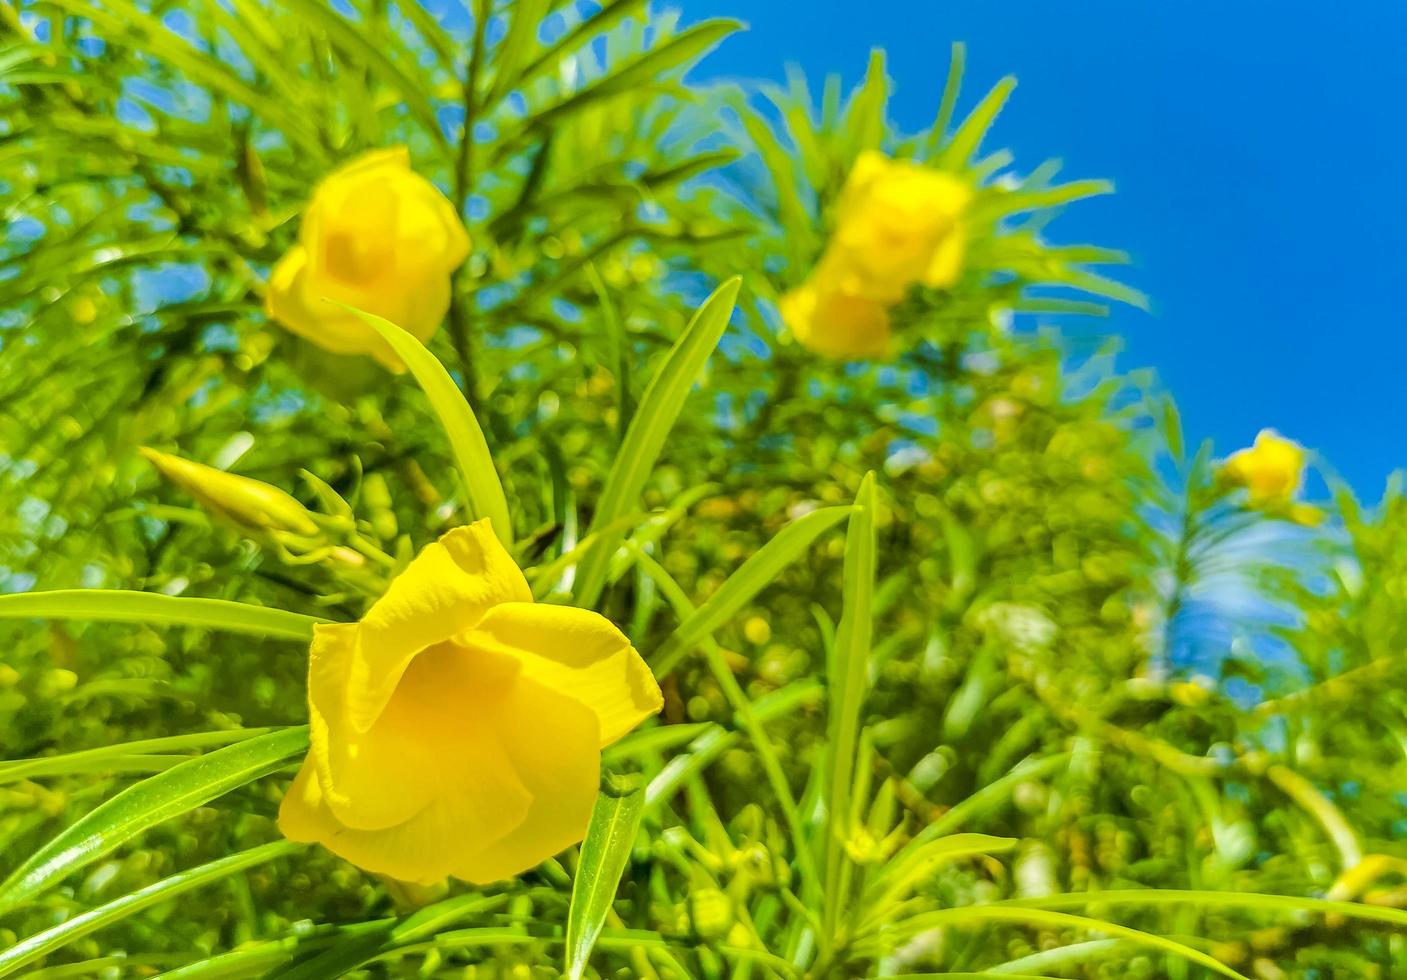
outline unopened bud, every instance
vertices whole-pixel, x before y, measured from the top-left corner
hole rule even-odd
[[[290,494],[263,482],[229,473],[198,463],[143,447],[140,453],[156,467],[163,477],[191,495],[207,510],[247,531],[262,532],[283,532],[307,537],[316,536],[320,532],[306,508]]]

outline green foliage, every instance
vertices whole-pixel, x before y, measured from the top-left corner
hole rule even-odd
[[[1102,272],[1121,252],[1047,239],[1058,210],[1113,188],[1099,179],[1057,183],[1054,162],[1020,172],[992,142],[1015,81],[1005,78],[964,111],[960,45],[929,130],[902,134],[889,122],[883,53],[848,98],[833,78],[815,99],[801,74],[757,92],[685,81],[685,72],[737,26],[729,20],[688,25],[640,0],[441,3],[289,0],[0,0],[0,180],[10,229],[0,254],[0,593],[0,910],[0,974],[189,977],[478,976],[806,977],[887,976],[1384,977],[1407,972],[1407,753],[1402,647],[1407,501],[1397,484],[1370,510],[1338,486],[1324,526],[1298,527],[1219,482],[1210,446],[1187,455],[1176,409],[1148,374],[1117,371],[1112,348],[1063,340],[1047,319],[1144,298]],[[509,882],[428,889],[371,877],[318,849],[277,842],[273,816],[306,737],[304,639],[315,622],[355,620],[418,549],[443,531],[484,515],[512,546],[539,600],[595,607],[623,628],[662,681],[663,715],[604,751],[606,765],[644,788],[601,800],[584,844]],[[473,252],[455,276],[446,327],[426,345],[371,317],[410,369],[399,380],[367,360],[330,355],[281,330],[261,312],[268,278],[316,181],[361,150],[400,142],[467,220]],[[899,352],[885,363],[832,364],[800,348],[777,318],[776,299],[805,278],[825,246],[845,175],[866,148],[926,161],[974,187],[963,276],[950,290],[920,289],[895,310]],[[308,541],[265,539],[200,510],[139,457],[150,444],[296,493],[319,529]]]

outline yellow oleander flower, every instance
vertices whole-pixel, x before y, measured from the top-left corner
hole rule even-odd
[[[1252,447],[1235,452],[1223,462],[1218,475],[1228,484],[1248,488],[1250,505],[1257,507],[1288,504],[1300,486],[1306,457],[1305,450],[1297,443],[1283,437],[1272,429],[1264,429],[1259,432]]]
[[[139,453],[155,466],[162,476],[192,496],[207,510],[249,532],[282,532],[307,537],[315,536],[320,532],[310,513],[297,499],[277,487],[142,446]]]
[[[786,294],[780,299],[779,310],[784,321],[801,344],[818,353],[837,358],[864,358],[885,356],[889,352],[891,335],[889,314],[886,306],[873,300],[828,290],[811,280]]]
[[[816,352],[840,358],[876,357],[888,354],[890,331],[888,308],[903,300],[912,287],[920,283],[934,288],[951,287],[960,277],[967,242],[962,217],[972,198],[972,190],[955,176],[907,161],[895,161],[873,150],[860,154],[843,188],[838,205],[836,227],[820,261],[807,281],[783,296],[779,311],[799,342]]]
[[[954,175],[908,161],[896,161],[869,150],[859,156],[840,195],[835,231],[828,248],[830,277],[839,291],[888,303],[899,302],[916,283],[939,288],[953,285],[960,274],[965,241],[961,218],[971,200],[972,191]]]
[[[434,185],[411,169],[408,149],[402,146],[365,153],[331,173],[318,185],[302,218],[297,245],[288,251],[273,269],[266,304],[269,315],[293,332],[330,351],[345,354],[369,354],[394,371],[404,367],[386,343],[356,315],[334,304],[344,304],[385,318],[425,342],[436,332],[450,304],[450,275],[464,260],[470,247],[466,230],[451,204]]]
[[[622,633],[596,612],[534,602],[525,578],[484,520],[449,532],[419,554],[358,623],[316,626],[309,667],[310,752],[280,807],[279,827],[290,840],[317,842],[364,869],[405,881],[430,883],[449,875],[479,884],[521,873],[583,838],[598,790],[600,751],[662,708],[662,695],[647,665]]]

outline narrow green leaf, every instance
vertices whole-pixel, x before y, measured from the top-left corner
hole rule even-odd
[[[879,878],[899,870],[930,842],[954,832],[970,818],[1006,801],[1017,785],[1025,781],[1045,779],[1069,764],[1070,754],[1061,754],[1019,764],[1003,777],[973,793],[952,807],[936,820],[918,832],[880,871]]]
[[[0,595],[0,618],[47,619],[77,619],[119,622],[138,622],[153,626],[189,626],[304,641],[311,640],[314,625],[328,621],[319,618],[277,609],[218,599],[176,596],[124,590],[76,589]]]
[[[588,263],[585,271],[589,282],[597,297],[603,319],[606,325],[605,336],[610,349],[610,359],[613,363],[615,374],[615,387],[617,398],[617,420],[618,442],[622,442],[633,415],[630,378],[630,341],[607,288],[594,263]]]
[[[880,149],[887,129],[885,114],[888,97],[889,84],[885,66],[885,55],[883,49],[873,49],[871,53],[864,81],[854,94],[847,109],[845,125],[849,148],[849,158],[853,160],[862,151]]]
[[[962,78],[964,73],[966,49],[962,42],[953,42],[951,49],[950,64],[936,117],[930,129],[927,140],[927,155],[931,157],[941,146],[946,137],[960,91]]]
[[[274,771],[307,750],[307,728],[302,725],[250,739],[189,760],[134,785],[96,807],[36,851],[0,885],[0,914],[27,902],[57,882],[93,862],[154,825],[195,808]]]
[[[44,957],[96,930],[110,925],[151,906],[245,869],[295,851],[305,845],[279,840],[230,855],[168,877],[106,904],[74,916],[51,928],[20,941],[0,953],[0,976],[6,976],[37,959]]]
[[[887,924],[885,942],[893,942],[932,929],[948,926],[992,921],[1022,923],[1056,929],[1080,928],[1130,940],[1143,946],[1180,957],[1234,980],[1248,980],[1243,975],[1210,955],[1171,939],[1118,924],[1088,917],[1028,908],[994,904],[949,908],[919,914],[899,923]]]
[[[965,166],[976,152],[988,130],[1016,86],[1016,78],[1008,76],[999,81],[973,110],[960,126],[938,156],[937,162],[940,167],[946,169],[957,169]]]
[[[1024,189],[1009,191],[994,190],[972,209],[972,220],[993,220],[1020,213],[1058,207],[1075,201],[1114,193],[1114,185],[1111,181],[1090,179],[1070,182],[1052,187]]]
[[[504,894],[485,896],[471,893],[458,895],[422,908],[401,920],[387,919],[361,923],[362,928],[334,939],[325,950],[317,950],[268,974],[266,980],[326,980],[344,976],[362,964],[402,946],[423,940],[466,918],[506,903],[511,896]]]
[[[527,85],[539,77],[556,71],[563,61],[596,38],[609,30],[644,6],[647,0],[608,0],[592,18],[583,21],[556,42],[538,54],[520,73],[504,82],[500,93],[498,84],[494,85],[496,94],[504,94],[513,88]]]
[[[658,85],[662,76],[692,63],[741,27],[739,22],[727,19],[715,19],[699,23],[669,38],[652,49],[622,62],[610,71],[560,101],[537,112],[525,121],[519,133],[503,141],[498,149],[500,155],[511,152],[527,133],[544,131],[560,124],[563,119],[604,99],[652,85]]]
[[[1105,905],[1165,905],[1188,904],[1206,907],[1238,908],[1256,911],[1307,912],[1323,915],[1336,915],[1360,920],[1386,923],[1407,929],[1407,910],[1384,906],[1299,896],[1173,889],[1118,889],[1053,895],[1037,898],[1008,900],[1000,904],[1016,907],[1060,909],[1096,904]]]
[[[772,179],[776,194],[778,212],[777,218],[783,232],[782,241],[790,267],[799,273],[804,271],[819,249],[817,237],[817,221],[805,204],[800,193],[801,180],[797,171],[801,161],[781,144],[768,120],[750,106],[745,100],[740,99],[736,109],[756,153]]]
[[[566,929],[565,969],[570,980],[580,980],[613,902],[643,816],[644,788],[637,786],[627,792],[616,794],[604,789],[598,796],[581,850],[573,886]]]
[[[867,688],[867,675],[873,625],[872,606],[876,563],[875,510],[875,478],[872,471],[861,482],[847,531],[842,585],[843,605],[828,683],[828,766],[825,847],[825,936],[834,937],[844,912],[841,883],[841,866],[845,858],[844,842],[849,832],[845,824],[851,814],[851,794],[859,740],[860,719]]]
[[[509,8],[509,27],[503,39],[493,50],[494,84],[483,105],[491,108],[510,91],[520,75],[520,70],[530,46],[534,41],[539,25],[550,7],[550,0],[519,0]]]
[[[123,40],[154,59],[160,60],[183,73],[193,83],[207,87],[250,109],[260,119],[278,127],[306,153],[316,160],[324,156],[313,121],[301,116],[295,107],[282,104],[276,98],[251,86],[227,63],[193,46],[139,6],[126,0],[108,0],[107,9],[88,0],[51,0],[54,4],[68,9],[73,15],[87,19],[111,41]]]
[[[205,747],[224,745],[269,733],[275,729],[263,728],[208,732],[133,741],[59,755],[0,762],[0,784],[21,780],[84,772],[159,771],[185,760],[184,756],[171,754]],[[137,760],[149,760],[150,770],[145,770]]]
[[[1073,269],[1062,276],[1053,277],[1055,280],[1085,291],[1123,303],[1144,311],[1150,310],[1148,297],[1140,291],[1109,278],[1083,270]]]
[[[469,499],[469,510],[474,518],[489,518],[496,534],[506,547],[512,547],[513,535],[506,497],[481,428],[462,393],[442,364],[414,336],[383,318],[348,307],[385,339],[406,365],[425,393],[448,439]]]
[[[637,508],[643,487],[690,391],[725,330],[734,307],[742,280],[734,278],[721,285],[700,307],[645,390],[610,471],[588,531],[597,532]],[[580,606],[593,607],[603,587],[610,558],[619,545],[622,533],[602,534],[596,546],[581,560],[574,592]]]
[[[731,619],[764,588],[776,579],[782,570],[806,553],[817,538],[853,512],[852,506],[836,506],[816,510],[790,523],[745,561],[715,592],[678,626],[660,648],[652,668],[658,678],[671,672],[685,655],[714,630]]]
[[[895,906],[911,893],[925,878],[938,868],[959,858],[1004,852],[1016,848],[1017,839],[970,833],[963,833],[944,837],[930,842],[917,852],[911,855],[902,869],[891,870],[887,867],[885,876],[875,881],[865,891],[863,898],[864,922],[869,923],[893,919]]]
[[[1027,974],[1016,974],[1004,972],[981,971],[977,972],[944,972],[932,973],[888,974],[876,980],[1059,980],[1059,978]]]
[[[293,10],[306,24],[320,29],[334,45],[363,63],[369,71],[401,96],[405,106],[441,148],[447,151],[448,142],[438,120],[433,103],[424,85],[412,77],[388,56],[365,24],[356,24],[346,19],[324,0],[291,0]]]

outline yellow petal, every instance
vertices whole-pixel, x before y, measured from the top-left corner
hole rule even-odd
[[[1222,465],[1219,471],[1221,478],[1232,484],[1246,487],[1251,505],[1256,507],[1288,502],[1299,488],[1305,463],[1305,451],[1299,444],[1283,437],[1271,429],[1265,429],[1258,434],[1252,447],[1232,454]]]
[[[961,274],[965,255],[966,235],[965,225],[959,221],[942,240],[934,252],[923,279],[924,284],[930,287],[944,289],[955,285]]]
[[[374,349],[377,342],[389,352],[390,348],[363,322],[347,311],[329,303],[328,299],[365,309],[361,299],[342,285],[315,280],[310,274],[307,251],[300,246],[295,246],[287,252],[274,268],[266,300],[266,313],[291,331],[336,354],[362,354]]]
[[[311,754],[327,804],[340,822],[356,829],[377,830],[407,821],[435,801],[448,783],[465,782],[492,787],[501,805],[470,820],[478,839],[495,839],[516,825],[528,801],[489,718],[515,679],[519,669],[515,660],[495,653],[472,651],[451,642],[434,646],[415,656],[377,720],[365,731],[357,731],[347,716],[348,676],[356,654],[356,625],[318,628],[310,660],[309,685]],[[510,802],[517,798],[522,804],[516,811]]]
[[[330,174],[318,185],[299,225],[299,243],[277,265],[269,288],[268,311],[275,320],[324,348],[339,353],[371,355],[394,372],[405,366],[373,329],[337,303],[386,318],[425,342],[438,329],[449,306],[451,272],[463,262],[470,244],[460,216],[435,185],[410,169],[409,154],[404,146],[362,155]]]
[[[494,733],[492,739],[438,745],[446,768],[434,782],[436,796],[411,818],[394,826],[372,830],[352,828],[341,822],[329,804],[310,756],[283,800],[279,818],[280,830],[291,840],[317,842],[362,868],[406,881],[433,883],[449,874],[483,884],[525,871],[584,837],[599,780],[599,729],[594,715],[582,705],[535,682],[519,679],[492,701],[480,702],[482,731]],[[516,779],[511,787],[484,778],[483,759],[503,755]]]
[[[845,359],[884,357],[890,350],[890,319],[886,307],[881,303],[860,297],[832,291],[808,282],[784,295],[778,306],[784,321],[802,345],[820,354]]]
[[[456,877],[482,884],[509,877],[533,867],[584,838],[600,783],[600,730],[595,714],[574,698],[522,677],[497,706],[495,725],[517,773],[534,799],[522,823],[513,831],[468,858],[458,860],[448,871]]]
[[[590,708],[600,721],[601,745],[609,745],[662,708],[662,694],[650,670],[627,637],[599,613],[573,607],[525,602],[512,602],[493,607],[462,641],[469,647],[497,652],[514,658],[520,665],[522,676],[568,696]]]
[[[363,732],[374,723],[415,655],[474,626],[492,606],[505,602],[531,602],[531,590],[518,566],[500,543],[486,519],[451,531],[424,549],[394,581],[358,624],[359,642],[347,682],[349,720],[354,728]]]

